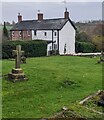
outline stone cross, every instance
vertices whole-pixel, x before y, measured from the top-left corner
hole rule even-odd
[[[16,48],[16,50],[13,50],[13,55],[15,55],[16,56],[15,61],[15,67],[16,69],[20,68],[21,59],[21,55],[25,52],[23,51],[21,51],[21,45],[17,45]]]

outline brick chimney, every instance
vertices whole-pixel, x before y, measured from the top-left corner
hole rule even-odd
[[[22,20],[22,15],[21,17],[20,13],[18,13],[18,22],[21,22]]]
[[[64,13],[64,18],[67,19],[69,18],[69,12],[67,11],[67,7]]]
[[[38,19],[39,21],[43,20],[43,13],[38,13],[37,16],[38,14]]]

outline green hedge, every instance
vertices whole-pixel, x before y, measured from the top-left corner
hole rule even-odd
[[[96,49],[95,45],[89,42],[76,42],[75,46],[75,50],[77,54],[79,52],[86,53],[91,53],[96,51]]]
[[[2,44],[2,58],[5,59],[9,58],[13,58],[12,51],[13,50],[17,49],[16,48],[16,45],[21,45],[22,46],[22,50],[26,51],[25,52],[24,55],[27,57],[35,57],[46,56],[47,54],[47,42],[45,41],[39,40],[35,40],[33,41],[9,41]]]

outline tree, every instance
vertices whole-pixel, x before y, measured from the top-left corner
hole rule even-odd
[[[86,32],[79,32],[81,33],[77,32],[76,37],[76,41],[83,42],[89,42],[91,40],[90,36],[87,35]]]
[[[15,25],[15,21],[12,21],[12,25]]]
[[[99,51],[103,51],[102,50],[104,51],[104,24],[102,23],[98,24],[97,24],[93,31],[92,42],[92,43],[96,45],[96,49]]]
[[[8,40],[9,39],[8,30],[7,30],[5,22],[4,21],[3,32],[3,41],[6,40]]]
[[[95,44],[97,50],[100,51],[104,51],[104,36],[99,36],[101,35],[97,36],[99,35],[94,35],[92,39],[92,43]]]
[[[93,31],[93,35],[104,36],[104,24],[102,23],[98,24],[97,24],[94,29]]]

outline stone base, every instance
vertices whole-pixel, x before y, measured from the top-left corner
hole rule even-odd
[[[27,80],[27,79],[22,69],[21,68],[17,69],[13,68],[11,72],[11,73],[8,74],[8,79],[14,82],[19,81]]]

